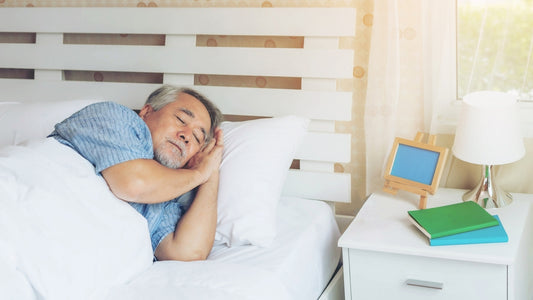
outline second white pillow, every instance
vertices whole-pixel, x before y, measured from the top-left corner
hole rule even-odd
[[[276,235],[276,209],[290,165],[306,131],[310,120],[306,118],[295,116],[285,116],[239,122],[222,122],[221,127],[224,134],[224,152],[220,172],[220,177],[218,201],[218,217],[215,241],[230,246],[249,244],[260,246],[269,246]]]

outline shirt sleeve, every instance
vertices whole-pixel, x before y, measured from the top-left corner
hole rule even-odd
[[[72,148],[95,166],[96,173],[116,164],[135,159],[152,159],[154,155],[150,131],[146,124],[134,111],[122,105],[110,102],[101,102],[92,104],[77,112],[70,117],[55,125],[55,130],[48,136],[56,138],[60,142]]]

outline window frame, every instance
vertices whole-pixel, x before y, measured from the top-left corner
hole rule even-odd
[[[424,1],[423,8],[426,13],[424,19],[424,45],[425,75],[426,73],[424,86],[425,92],[425,123],[432,133],[447,134],[454,134],[459,115],[462,100],[457,98],[457,25],[456,20],[457,0],[444,0],[442,1]],[[519,101],[519,112],[523,137],[533,138],[533,101]]]

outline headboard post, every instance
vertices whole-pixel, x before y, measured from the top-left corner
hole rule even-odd
[[[176,49],[176,55],[179,55],[179,49],[188,48],[194,48],[196,45],[196,35],[181,35],[167,34],[165,37],[165,47],[172,49]],[[194,74],[187,74],[167,73],[163,73],[163,83],[169,84],[190,86],[194,86]]]
[[[63,34],[59,33],[36,33],[36,44],[45,46],[46,45],[59,45],[63,43]],[[37,80],[59,81],[63,79],[63,73],[61,70],[41,69],[34,69],[34,79]]]
[[[336,91],[336,79],[332,78],[302,78],[302,90],[315,90]],[[336,37],[304,37],[304,49],[337,49],[339,44],[339,39]],[[322,162],[306,160],[300,160],[300,169],[307,171],[334,172],[334,166],[332,162]],[[322,120],[319,125],[313,123],[317,122],[313,120],[311,126],[314,131],[321,132],[335,132],[335,120],[330,120],[326,121]]]

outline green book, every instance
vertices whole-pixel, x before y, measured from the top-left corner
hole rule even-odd
[[[432,239],[470,231],[499,225],[498,220],[491,215],[483,208],[475,202],[471,201],[464,202],[427,209],[408,211],[409,220],[421,231],[427,236]]]

